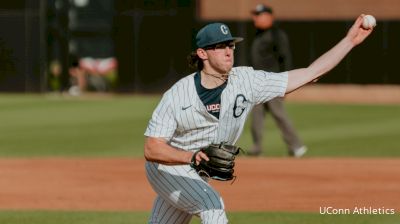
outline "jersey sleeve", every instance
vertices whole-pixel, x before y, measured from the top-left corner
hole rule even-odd
[[[252,88],[253,90],[255,103],[257,104],[264,103],[276,97],[283,97],[286,91],[288,80],[288,72],[276,73],[268,72],[260,70],[254,70],[254,74],[251,75]]]
[[[150,137],[161,137],[170,140],[174,133],[176,129],[177,125],[174,113],[173,107],[173,103],[170,97],[170,92],[166,92],[156,108],[153,113],[146,130],[144,135]]]

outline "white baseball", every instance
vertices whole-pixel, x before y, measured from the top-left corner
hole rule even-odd
[[[363,18],[362,28],[363,27],[365,29],[370,29],[376,26],[376,19],[371,15],[365,15]]]

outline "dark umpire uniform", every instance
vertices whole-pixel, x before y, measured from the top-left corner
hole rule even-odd
[[[265,29],[261,29],[257,27],[257,33],[251,47],[251,64],[255,69],[276,72],[289,71],[292,66],[292,60],[288,38],[285,32],[274,25],[272,27]],[[271,100],[263,104],[257,105],[254,108],[252,113],[253,119],[252,118],[251,128],[254,145],[250,153],[253,155],[259,155],[262,150],[262,141],[264,126],[265,111],[269,111],[275,120],[282,133],[285,142],[289,151],[289,155],[300,157],[305,153],[306,149],[296,133],[289,119],[284,107],[283,98],[279,97]],[[252,13],[255,17],[262,13],[269,13],[272,17],[272,9],[260,3]]]

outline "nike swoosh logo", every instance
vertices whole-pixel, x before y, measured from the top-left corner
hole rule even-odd
[[[190,105],[186,107],[182,107],[182,110],[185,110],[191,107],[193,105]]]

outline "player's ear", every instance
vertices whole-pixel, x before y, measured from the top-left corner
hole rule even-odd
[[[200,59],[204,60],[208,59],[208,56],[205,50],[201,48],[198,48],[196,51],[197,54]]]

